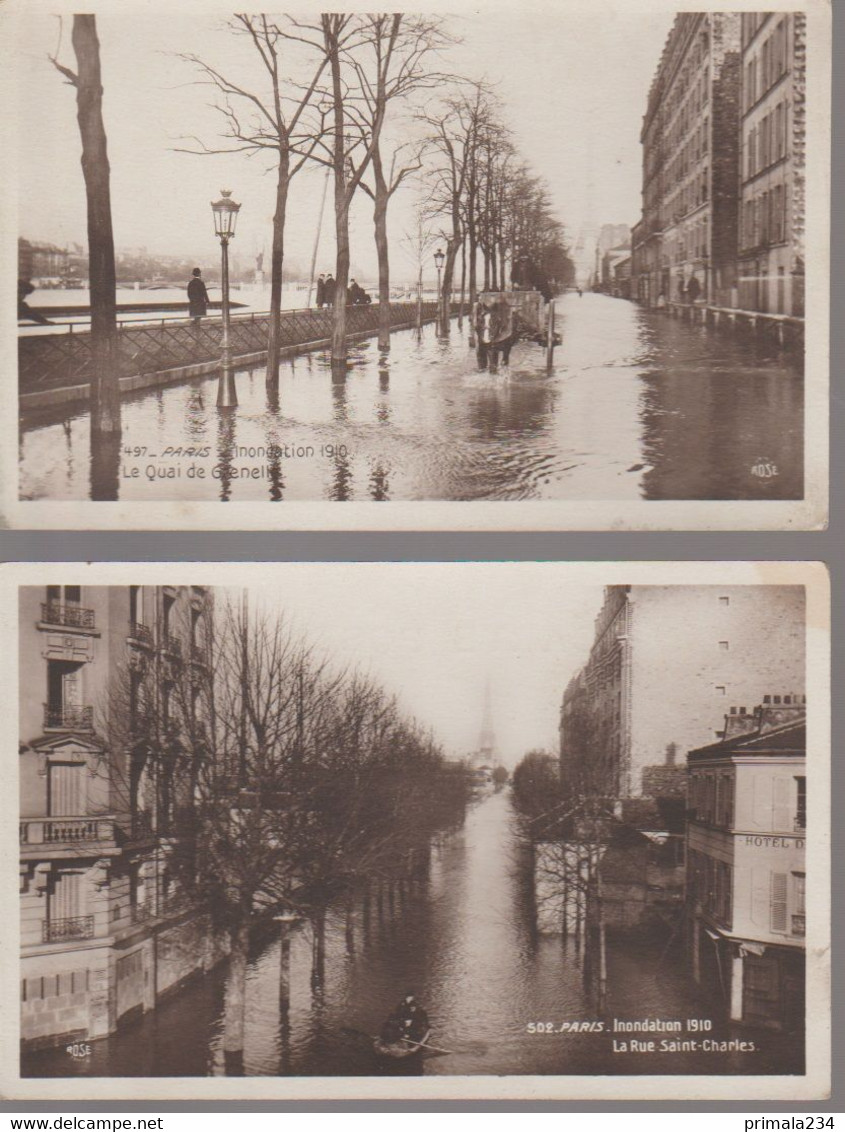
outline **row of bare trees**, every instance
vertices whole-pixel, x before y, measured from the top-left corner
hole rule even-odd
[[[204,616],[204,637],[183,649],[181,658],[135,650],[114,681],[108,702],[109,756],[104,771],[123,796],[116,803],[137,830],[151,830],[166,841],[166,867],[182,895],[227,941],[228,967],[223,1048],[236,1063],[244,1046],[246,969],[250,937],[276,915],[294,913],[311,922],[315,937],[316,979],[322,979],[326,911],[333,902],[346,902],[370,886],[407,879],[426,861],[432,836],[461,822],[466,802],[466,779],[460,768],[446,762],[432,735],[402,713],[396,701],[368,676],[334,669],[274,611],[255,611],[218,591],[213,617]],[[188,641],[196,627],[186,623],[180,635]]]
[[[519,286],[541,290],[547,298],[573,280],[573,265],[569,258],[563,226],[555,216],[545,183],[521,160],[514,137],[503,121],[503,111],[492,89],[482,82],[464,83],[434,107],[419,114],[427,129],[429,164],[421,175],[426,190],[423,214],[431,221],[440,224],[446,246],[442,292],[444,322],[450,296],[459,289],[462,309],[466,298],[472,306],[480,290],[504,290],[510,281]],[[480,256],[483,276],[477,278]],[[460,283],[455,284],[460,262]]]
[[[410,242],[420,256],[419,275],[434,233],[446,242],[442,292],[442,326],[455,285],[456,264],[460,258],[460,297],[474,303],[478,291],[477,260],[482,257],[484,289],[503,289],[509,280],[549,292],[572,276],[562,225],[555,219],[545,185],[523,163],[493,91],[485,84],[442,70],[441,55],[455,40],[444,18],[430,14],[324,13],[311,20],[236,13],[228,22],[233,51],[224,64],[186,52],[180,56],[213,91],[222,126],[215,138],[184,137],[180,151],[197,154],[239,153],[265,160],[275,175],[267,377],[268,391],[278,390],[282,291],[289,194],[294,177],[307,165],[321,165],[333,182],[336,254],[332,347],[332,368],[342,376],[347,358],[347,289],[350,267],[350,209],[359,190],[371,200],[378,266],[379,348],[390,349],[390,265],[387,213],[396,192],[413,177],[420,184],[419,228]],[[76,72],[53,59],[55,66],[76,88],[88,206],[94,372],[91,415],[95,433],[121,433],[116,359],[114,261],[106,136],[103,128],[99,46],[94,16],[74,16],[72,39],[77,61]]]

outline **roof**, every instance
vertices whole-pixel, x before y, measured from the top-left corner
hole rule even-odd
[[[806,754],[806,717],[768,730],[758,731],[724,740],[690,751],[688,755],[688,762],[708,761],[717,758],[730,758],[736,756],[779,756],[790,755],[803,758]]]

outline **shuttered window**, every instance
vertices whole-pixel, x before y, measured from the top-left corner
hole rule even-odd
[[[54,763],[49,766],[48,797],[49,816],[83,816],[86,812],[84,764],[78,763]]]
[[[61,873],[57,878],[54,889],[49,901],[49,917],[51,921],[75,918],[82,915],[84,911],[82,897],[82,875],[78,873]]]
[[[782,873],[771,873],[770,927],[773,932],[785,932],[787,928],[787,875]]]

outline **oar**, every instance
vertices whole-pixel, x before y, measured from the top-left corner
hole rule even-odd
[[[419,1041],[414,1041],[406,1037],[402,1037],[401,1040],[413,1045],[417,1048],[427,1049],[442,1054],[449,1055],[455,1052],[451,1051],[428,1044],[427,1040]]]

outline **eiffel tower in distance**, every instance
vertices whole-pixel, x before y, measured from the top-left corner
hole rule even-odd
[[[473,762],[478,766],[486,766],[494,768],[497,764],[496,738],[493,723],[492,698],[491,684],[488,677],[485,687],[482,721],[477,752]]]

